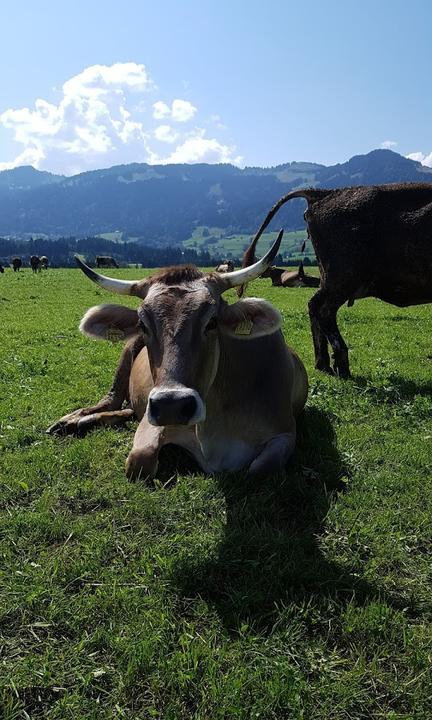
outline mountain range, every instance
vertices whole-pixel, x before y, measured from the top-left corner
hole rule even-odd
[[[281,196],[298,187],[312,186],[333,188],[353,185],[398,182],[432,182],[432,169],[389,150],[375,150],[367,154],[354,156],[345,163],[328,166],[306,162],[292,162],[268,168],[248,167],[242,169],[229,164],[163,165],[131,164],[87,172],[69,177],[54,174],[26,166],[0,172],[0,236],[21,236],[43,234],[49,236],[84,236],[121,231],[123,239],[130,238],[146,244],[160,245],[177,244],[189,237],[197,226],[217,227],[228,233],[253,233],[260,224],[268,210]],[[304,200],[295,200],[282,210],[273,224],[293,231],[303,227]]]

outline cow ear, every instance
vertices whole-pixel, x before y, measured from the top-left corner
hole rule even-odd
[[[109,340],[115,342],[123,341],[131,337],[139,332],[137,311],[120,305],[110,304],[105,304],[90,308],[86,313],[82,319],[79,328],[82,333],[94,339],[103,340]]]
[[[280,329],[281,323],[281,316],[278,310],[265,300],[257,298],[248,298],[237,302],[231,305],[225,305],[220,315],[218,324],[219,328],[222,333],[238,339],[247,340],[256,338],[271,334]]]

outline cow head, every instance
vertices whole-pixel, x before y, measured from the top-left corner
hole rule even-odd
[[[280,313],[266,301],[254,298],[239,301],[230,305],[221,297],[225,291],[256,278],[268,267],[277,253],[283,232],[281,231],[273,246],[261,260],[250,267],[229,273],[204,273],[194,266],[182,266],[170,268],[138,282],[109,278],[95,272],[76,257],[78,264],[88,277],[106,289],[123,294],[135,295],[142,301],[137,311],[118,305],[104,305],[89,309],[79,326],[83,333],[97,339],[122,340],[141,334],[146,344],[154,386],[150,393],[147,406],[148,421],[155,425],[191,425],[205,420],[205,399],[216,375],[224,335],[244,341],[261,337],[274,332],[280,327]]]

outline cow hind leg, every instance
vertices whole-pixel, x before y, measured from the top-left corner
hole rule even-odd
[[[314,348],[315,360],[315,369],[332,374],[328,349],[328,343],[326,335],[323,331],[319,319],[319,310],[321,291],[318,291],[311,299],[308,305],[312,336]]]
[[[333,296],[324,289],[320,289],[312,298],[309,303],[309,311],[315,351],[316,368],[324,371],[331,372],[328,353],[327,342],[331,345],[333,351],[334,371],[339,377],[346,378],[350,376],[347,346],[339,330],[336,318],[339,307],[346,301],[346,297],[341,299]]]
[[[295,448],[296,437],[295,433],[284,433],[274,437],[266,443],[260,453],[251,464],[247,472],[247,477],[265,477],[283,471]]]

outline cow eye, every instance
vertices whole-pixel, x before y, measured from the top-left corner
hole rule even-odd
[[[215,316],[213,316],[210,320],[206,326],[205,331],[206,332],[208,332],[216,329],[217,327],[217,317]]]

